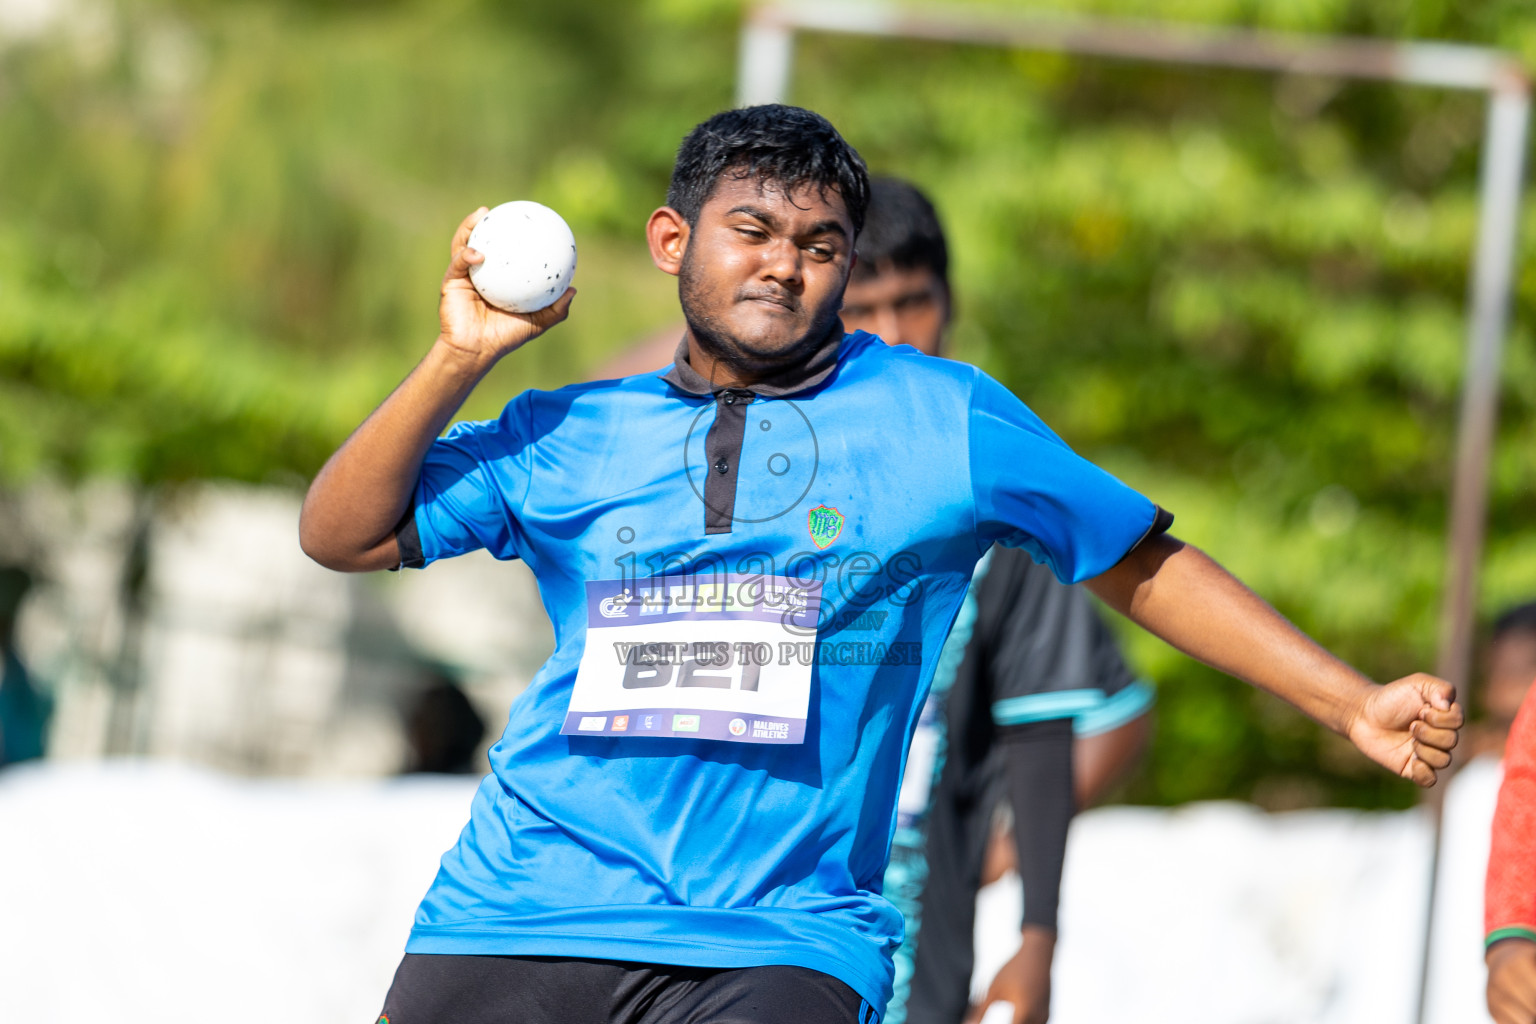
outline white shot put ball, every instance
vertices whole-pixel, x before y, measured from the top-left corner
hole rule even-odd
[[[470,266],[469,275],[473,285],[488,304],[511,313],[531,313],[549,306],[562,295],[571,282],[576,264],[576,248],[573,234],[563,219],[554,210],[533,201],[515,201],[502,204],[489,211],[474,227],[467,244],[485,257],[481,263]]]

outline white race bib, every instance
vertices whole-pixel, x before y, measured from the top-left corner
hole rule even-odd
[[[782,577],[723,575],[587,582],[589,632],[561,733],[567,735],[665,737],[796,744],[804,742],[821,593],[821,582],[806,584]]]

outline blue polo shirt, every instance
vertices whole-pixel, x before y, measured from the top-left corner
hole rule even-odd
[[[684,348],[673,371],[520,394],[496,420],[457,424],[430,448],[401,543],[406,564],[418,566],[483,547],[500,559],[523,558],[534,572],[554,627],[555,651],[515,703],[465,827],[417,912],[408,952],[567,956],[722,968],[794,964],[838,977],[876,1007],[885,1005],[903,919],[881,894],[908,741],[977,560],[993,542],[1024,548],[1066,582],[1105,572],[1161,522],[1155,505],[1074,453],[1004,387],[972,366],[920,354],[861,332],[831,337],[800,371],[753,387],[713,389],[687,366]],[[600,631],[647,610],[705,631],[716,626],[698,604],[646,606],[647,595],[688,593],[686,584],[706,579],[803,589],[815,603],[767,654],[801,665],[810,682],[803,715],[774,733],[736,717],[588,714],[576,708],[579,677],[609,645]],[[628,654],[623,685],[652,686],[660,676]],[[701,670],[694,685],[747,687],[747,678],[720,681]]]

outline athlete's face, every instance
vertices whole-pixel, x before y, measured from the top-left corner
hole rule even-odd
[[[950,315],[948,293],[943,281],[929,268],[906,269],[883,263],[871,274],[853,277],[846,288],[841,319],[848,330],[863,330],[878,336],[889,345],[908,344],[929,355],[937,355],[941,350]]]
[[[659,267],[679,276],[680,299],[691,334],[710,355],[749,372],[787,364],[813,350],[834,326],[853,261],[854,225],[838,193],[809,186],[787,193],[775,183],[728,173],[723,177],[691,227],[670,207],[654,213],[648,230],[653,258]]]

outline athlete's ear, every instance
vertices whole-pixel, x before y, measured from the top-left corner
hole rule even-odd
[[[651,255],[654,263],[659,269],[674,276],[679,274],[691,232],[691,228],[684,216],[673,208],[664,206],[654,211],[648,220],[646,232]]]

